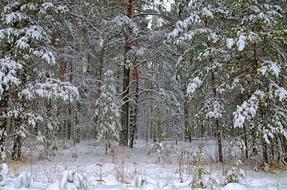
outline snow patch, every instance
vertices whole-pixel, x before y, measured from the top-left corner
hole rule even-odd
[[[202,79],[201,81],[199,77],[196,77],[188,84],[187,89],[187,94],[192,95],[196,90],[202,83]]]

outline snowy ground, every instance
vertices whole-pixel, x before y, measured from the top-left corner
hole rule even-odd
[[[196,141],[192,143],[180,143],[174,146],[175,142],[167,142],[163,143],[164,150],[161,153],[155,152],[149,154],[152,145],[142,142],[137,144],[133,150],[122,147],[114,147],[115,152],[105,155],[104,150],[97,145],[99,144],[91,142],[83,142],[75,147],[70,147],[59,151],[57,155],[50,160],[37,160],[35,153],[32,161],[20,162],[8,162],[11,172],[17,176],[24,171],[32,174],[29,178],[32,182],[30,189],[42,189],[57,190],[60,184],[59,180],[62,178],[64,170],[73,170],[85,177],[88,190],[132,190],[136,189],[151,190],[180,190],[191,189],[190,185],[195,168],[193,161],[193,153],[196,152],[198,143]],[[238,184],[229,184],[225,186],[221,185],[224,180],[223,171],[230,167],[227,165],[223,166],[215,163],[215,149],[212,141],[205,142],[204,150],[207,161],[205,166],[210,174],[206,178],[205,182],[209,187],[209,189],[240,190],[270,190],[287,189],[287,172],[283,170],[276,170],[274,173],[256,172],[247,167],[244,170],[247,176]],[[11,182],[4,185],[0,183],[0,189],[7,190],[15,189],[15,182]],[[183,159],[182,176],[180,179],[179,168],[179,161],[182,154],[182,161]],[[76,158],[73,154],[76,153]]]

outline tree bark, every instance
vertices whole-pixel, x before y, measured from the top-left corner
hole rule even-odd
[[[136,138],[137,129],[137,125],[138,107],[139,89],[139,71],[138,66],[134,66],[133,79],[134,87],[135,91],[134,102],[133,114],[131,116],[131,131],[130,144],[130,148],[133,148],[135,138]]]
[[[248,145],[247,132],[246,124],[244,124],[243,127],[244,133],[244,137],[245,151],[245,158],[248,159],[249,157],[249,149]]]
[[[127,55],[130,49],[129,38],[132,32],[131,28],[123,35],[125,36],[124,55],[124,60],[123,79],[123,91],[124,91],[122,95],[124,103],[122,107],[121,123],[122,127],[121,133],[120,136],[120,145],[124,146],[128,146],[129,120],[129,99],[128,95],[129,93],[130,75],[130,67],[127,62],[128,58],[127,59]],[[128,0],[126,11],[126,15],[130,18],[132,18],[133,10],[133,6],[134,0]]]
[[[222,141],[222,136],[220,127],[219,122],[219,121],[216,117],[215,122],[216,132],[218,147],[218,154],[219,162],[223,163],[223,158]],[[217,92],[215,84],[215,77],[213,71],[211,73],[211,79],[213,91],[213,94],[216,99],[217,96]]]
[[[15,121],[14,139],[14,142],[12,150],[12,159],[15,160],[20,160],[21,158],[21,153],[22,141],[21,134],[19,134],[20,132],[21,118],[16,118]]]
[[[65,67],[64,52],[67,41],[67,34],[65,31],[62,38],[61,46],[60,44],[60,50],[62,54],[62,55],[59,62],[59,79],[62,81],[64,81],[65,71]]]
[[[185,142],[187,139],[190,143],[192,139],[191,136],[190,126],[189,119],[189,99],[187,93],[187,85],[185,85],[184,90],[184,138]]]
[[[269,163],[268,152],[268,147],[266,142],[263,138],[262,141],[262,145],[263,155],[263,159],[264,163],[268,164]]]

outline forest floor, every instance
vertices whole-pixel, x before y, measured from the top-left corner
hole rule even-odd
[[[134,190],[138,189],[147,190],[186,190],[191,188],[192,177],[198,166],[194,160],[195,153],[198,149],[198,140],[191,143],[180,142],[175,146],[175,141],[163,142],[161,151],[152,151],[152,144],[139,141],[133,149],[116,146],[106,155],[104,149],[99,146],[99,144],[93,141],[86,141],[75,146],[61,145],[62,149],[58,150],[57,155],[48,160],[43,160],[35,159],[39,156],[34,153],[32,159],[24,162],[8,162],[11,172],[17,175],[24,171],[31,174],[32,185],[27,189],[42,189],[57,190],[61,178],[65,170],[73,170],[85,177],[88,190]],[[241,168],[246,175],[239,183],[230,183],[223,186],[225,178],[222,172],[232,167],[228,163],[224,165],[218,164],[215,160],[216,150],[214,141],[207,141],[203,143],[206,162],[204,167],[208,173],[202,182],[207,186],[207,189],[240,190],[272,190],[287,189],[287,174],[286,170],[278,168],[271,172],[257,171],[252,170],[256,163],[249,162],[248,165]],[[5,186],[0,185],[0,189],[7,190],[17,189],[12,183]]]

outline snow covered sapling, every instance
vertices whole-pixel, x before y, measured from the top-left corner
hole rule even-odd
[[[104,78],[103,83],[100,89],[101,92],[99,97],[96,102],[96,109],[93,118],[93,120],[96,125],[96,127],[98,138],[105,145],[105,149],[106,155],[108,149],[113,141],[117,141],[119,136],[119,132],[121,127],[120,120],[120,115],[117,103],[119,102],[119,98],[118,100],[117,95],[114,85],[113,71],[109,70],[108,71],[104,73]]]
[[[240,181],[245,175],[244,171],[241,169],[240,168],[240,167],[242,164],[241,160],[237,157],[235,157],[233,163],[233,164],[230,169],[226,171],[226,184],[231,183],[239,183]]]
[[[163,150],[163,146],[160,142],[157,142],[153,143],[150,150],[149,150],[147,155],[150,155],[152,153],[157,153],[158,155],[158,161],[160,164],[161,158],[161,154]]]
[[[192,185],[192,188],[206,188],[206,186],[203,181],[204,180],[204,176],[208,173],[204,167],[204,161],[203,145],[201,142],[198,147],[198,151],[194,154],[194,158],[196,166],[195,172],[193,177],[191,185]]]

